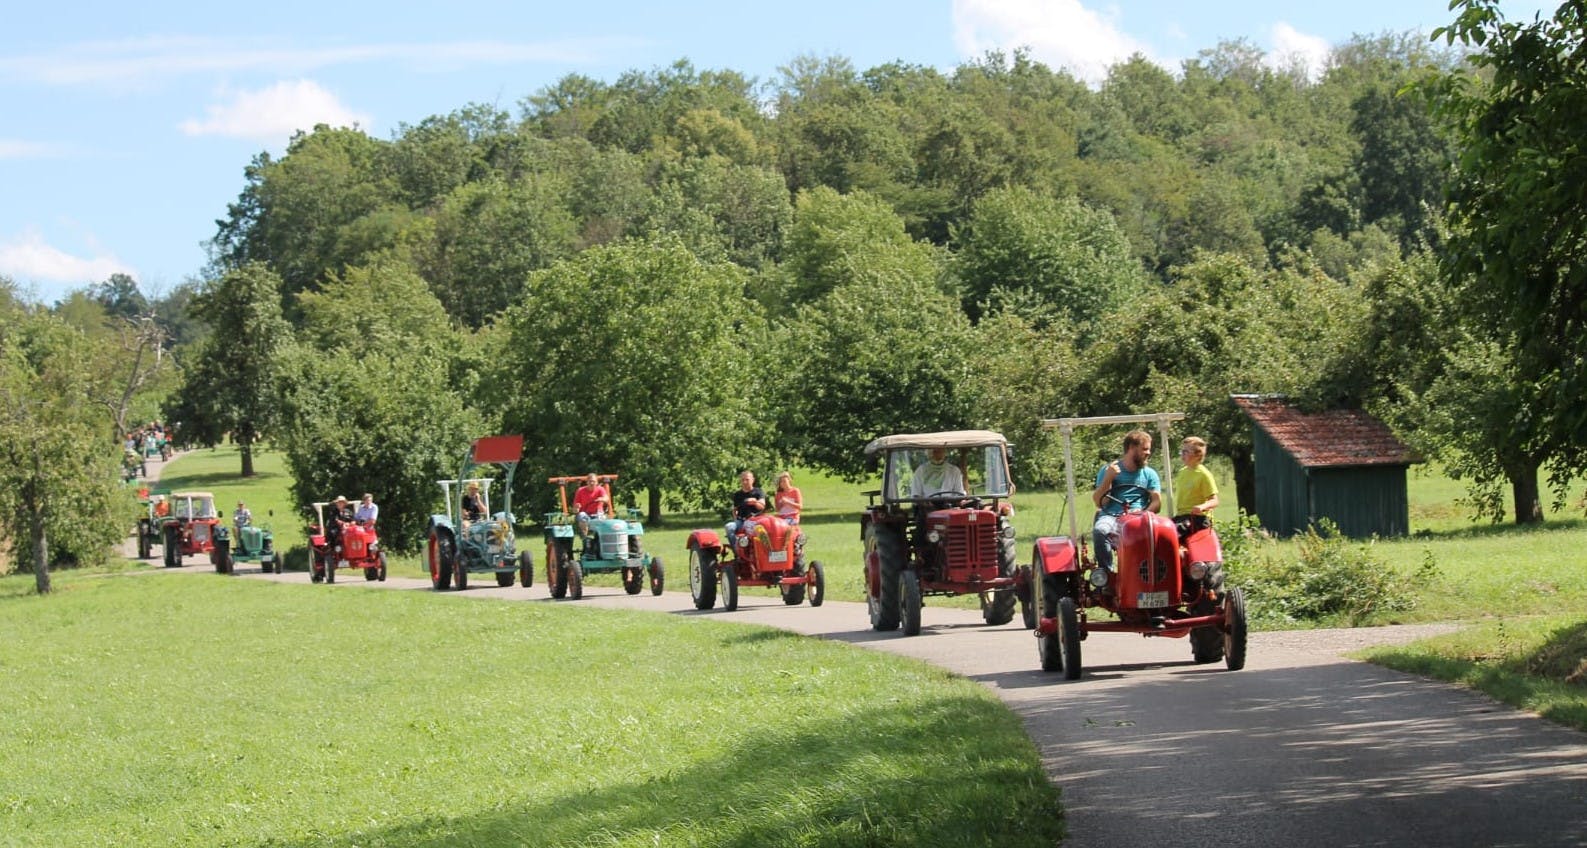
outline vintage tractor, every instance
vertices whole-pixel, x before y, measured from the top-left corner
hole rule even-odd
[[[587,479],[587,475],[550,477],[548,481],[558,487],[560,512],[545,513],[546,568],[547,582],[552,598],[579,600],[583,594],[583,577],[588,574],[620,573],[623,587],[627,595],[639,594],[648,581],[652,596],[660,596],[664,590],[664,567],[660,556],[654,557],[643,551],[644,528],[640,520],[641,510],[629,508],[624,519],[609,515],[589,517],[586,527],[587,534],[578,552],[573,547],[580,531],[568,497],[567,486],[580,484]],[[614,505],[613,483],[619,476],[615,474],[598,474],[598,478],[606,487]]]
[[[1198,517],[1183,517],[1178,521],[1146,510],[1128,510],[1122,515],[1113,571],[1097,567],[1087,544],[1090,534],[1081,535],[1077,519],[1077,500],[1072,445],[1075,427],[1156,424],[1163,443],[1167,444],[1169,424],[1185,417],[1183,413],[1159,413],[1154,415],[1051,419],[1044,424],[1061,432],[1064,448],[1069,535],[1039,538],[1034,545],[1034,604],[1040,615],[1035,631],[1042,670],[1061,671],[1066,679],[1079,679],[1082,671],[1082,643],[1090,632],[1120,632],[1189,639],[1195,663],[1224,661],[1229,671],[1242,669],[1246,660],[1247,619],[1242,591],[1224,585],[1222,550],[1214,528]],[[1163,450],[1163,503],[1173,504],[1170,451]],[[1117,621],[1088,621],[1091,608],[1111,613]],[[1136,500],[1123,491],[1109,495],[1122,502]]]
[[[906,636],[920,633],[923,598],[930,595],[949,596],[971,593],[979,595],[983,620],[991,626],[1011,622],[1017,602],[1023,606],[1025,626],[1034,625],[1034,615],[1028,604],[1029,569],[1015,565],[1015,530],[1010,521],[1012,487],[1008,471],[1008,446],[1002,435],[989,431],[956,431],[936,433],[891,435],[874,440],[864,449],[869,462],[882,465],[882,489],[865,493],[871,501],[861,520],[867,602],[872,627],[880,632],[901,628]]]
[[[688,538],[690,590],[696,609],[709,610],[715,605],[719,592],[725,611],[737,610],[740,586],[776,586],[785,605],[797,605],[807,600],[812,607],[819,607],[824,599],[824,569],[819,561],[807,562],[804,549],[806,538],[798,523],[773,514],[762,513],[743,522],[731,537],[725,539],[712,529],[697,529]]]
[[[281,562],[273,547],[273,532],[267,527],[259,527],[252,524],[250,519],[232,529],[220,523],[214,528],[217,572],[231,574],[238,562],[259,564],[262,573],[281,573]]]
[[[213,494],[206,492],[178,492],[170,495],[165,502],[166,510],[159,510],[158,502],[155,509],[163,513],[155,516],[164,551],[164,562],[167,567],[181,567],[185,556],[207,553],[218,573],[224,560],[224,552],[217,554],[215,543],[215,530],[221,522],[215,510]]]
[[[525,589],[533,585],[533,558],[528,550],[515,551],[514,517],[511,511],[511,489],[514,472],[522,454],[523,436],[504,436],[477,438],[465,454],[457,480],[440,480],[446,513],[431,515],[427,532],[426,558],[434,590],[441,591],[453,586],[457,590],[467,589],[469,573],[494,573],[498,587],[510,587],[516,574]],[[501,511],[492,512],[488,501],[493,478],[469,476],[481,466],[497,466],[505,472],[503,503]],[[471,483],[478,483],[481,502],[480,518],[464,513],[465,488]]]
[[[387,576],[387,557],[381,546],[376,528],[334,516],[330,519],[336,522],[335,532],[326,522],[324,511],[327,506],[332,506],[334,501],[312,503],[317,522],[307,528],[311,550],[310,575],[312,583],[335,583],[337,569],[356,569],[362,571],[365,581],[384,581]]]

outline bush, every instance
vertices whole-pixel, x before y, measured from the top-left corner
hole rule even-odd
[[[1326,520],[1295,539],[1293,552],[1252,533],[1253,520],[1243,517],[1232,527],[1219,532],[1232,543],[1225,545],[1225,557],[1235,585],[1242,586],[1249,597],[1248,604],[1252,620],[1273,624],[1304,622],[1360,625],[1388,613],[1410,611],[1416,604],[1415,587],[1437,578],[1437,566],[1429,559],[1412,575],[1398,573],[1373,551],[1373,542],[1356,542],[1342,536],[1335,525]]]

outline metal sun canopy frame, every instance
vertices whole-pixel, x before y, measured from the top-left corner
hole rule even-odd
[[[1060,433],[1063,443],[1067,498],[1069,503],[1068,516],[1070,527],[1070,538],[1080,540],[1076,505],[1077,501],[1074,466],[1072,455],[1072,439],[1075,428],[1089,426],[1156,425],[1161,445],[1168,445],[1170,424],[1187,418],[1186,412],[1163,412],[1143,415],[1128,415],[1043,419],[1043,429],[1057,429]],[[1171,451],[1161,450],[1163,498],[1171,513],[1173,504]]]
[[[489,516],[494,514],[490,507],[489,490],[495,478],[481,478],[465,476],[475,468],[486,464],[501,466],[505,471],[503,512],[511,513],[511,486],[515,470],[521,458],[523,441],[523,436],[495,436],[481,438],[474,441],[466,455],[457,478],[437,481],[443,489],[445,508],[449,516],[456,516],[460,522],[463,515],[461,499],[468,483],[479,483],[485,514]],[[454,503],[454,484],[456,499]]]

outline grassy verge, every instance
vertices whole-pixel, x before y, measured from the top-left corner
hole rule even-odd
[[[1057,799],[1021,726],[983,688],[926,665],[762,628],[560,605],[465,601],[412,592],[335,592],[198,575],[150,573],[132,576],[63,575],[57,595],[45,598],[0,590],[9,632],[0,697],[8,732],[0,736],[0,828],[7,844],[316,845],[1052,845],[1062,831]]]
[[[1517,618],[1482,622],[1461,632],[1405,646],[1377,648],[1362,652],[1358,656],[1384,666],[1466,685],[1516,707],[1530,710],[1556,722],[1587,731],[1587,621],[1576,615]]]

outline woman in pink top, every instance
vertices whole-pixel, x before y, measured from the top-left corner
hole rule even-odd
[[[802,496],[800,490],[793,486],[790,472],[784,471],[777,476],[774,499],[774,505],[778,516],[793,522],[797,522],[802,508]]]

